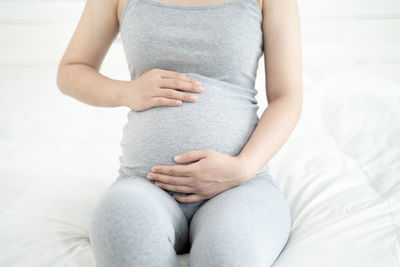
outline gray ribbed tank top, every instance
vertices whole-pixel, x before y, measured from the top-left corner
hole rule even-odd
[[[233,0],[223,3],[207,5],[190,5],[174,4],[152,0],[126,0],[121,17],[120,30],[121,38],[132,81],[153,68],[164,69],[184,73],[201,81],[205,90],[198,94],[197,102],[183,102],[181,106],[161,106],[138,112],[130,110],[127,115],[128,120],[123,129],[123,136],[121,142],[122,154],[119,159],[121,165],[119,170],[120,176],[139,176],[145,178],[153,165],[179,165],[172,159],[176,155],[190,150],[203,149],[214,150],[234,156],[239,154],[251,135],[258,122],[255,82],[258,63],[263,51],[262,14],[257,0]],[[259,172],[269,172],[268,162]]]

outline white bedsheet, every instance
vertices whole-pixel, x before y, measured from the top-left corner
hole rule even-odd
[[[287,245],[275,263],[274,267],[393,267],[400,265],[400,83],[369,73],[342,69],[313,81],[311,76],[305,76],[304,101],[302,116],[295,130],[282,148],[271,160],[271,171],[291,205],[293,226],[290,238]],[[55,86],[55,73],[53,69],[22,76],[18,75],[0,82],[0,266],[94,266],[88,235],[92,210],[98,197],[117,176],[118,158],[120,151],[118,145],[127,110],[123,108],[94,108],[62,95]],[[187,254],[178,256],[186,267]]]

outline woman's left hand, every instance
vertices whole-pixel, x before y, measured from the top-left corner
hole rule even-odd
[[[151,178],[147,174],[147,178],[155,181],[155,184],[167,190],[185,193],[193,193],[186,196],[174,194],[173,197],[180,202],[196,202],[204,199],[208,199],[213,197],[224,191],[241,184],[249,179],[245,166],[240,158],[222,153],[217,151],[209,150],[193,150],[180,154],[181,158],[174,157],[174,160],[179,163],[198,161],[194,163],[186,165],[156,165],[151,168]]]

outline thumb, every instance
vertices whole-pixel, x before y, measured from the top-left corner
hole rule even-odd
[[[182,162],[180,163],[195,161],[199,160],[206,157],[207,155],[207,151],[205,150],[192,150],[175,156],[174,159],[177,162]]]

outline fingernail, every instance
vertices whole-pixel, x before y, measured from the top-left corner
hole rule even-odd
[[[202,83],[200,81],[196,80],[195,81],[196,85],[200,85]]]
[[[181,159],[181,155],[178,155],[173,158],[176,160],[180,160]]]

